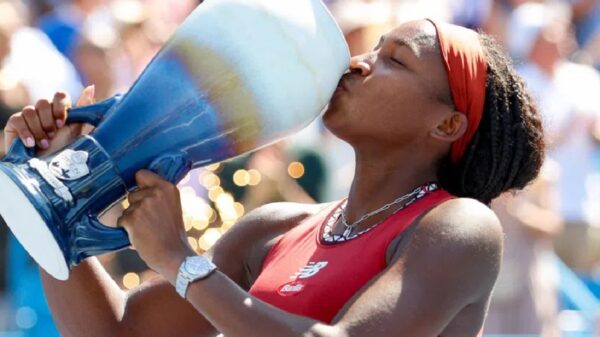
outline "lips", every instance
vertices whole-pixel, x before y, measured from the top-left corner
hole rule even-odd
[[[347,75],[346,75],[342,77],[342,78],[339,82],[336,90],[341,90],[349,92],[347,83],[348,79]]]

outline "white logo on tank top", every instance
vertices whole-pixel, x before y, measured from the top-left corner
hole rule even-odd
[[[324,268],[328,265],[328,262],[324,261],[320,262],[311,262],[307,265],[301,268],[299,272],[298,272],[293,276],[290,277],[290,279],[306,279],[314,276]]]

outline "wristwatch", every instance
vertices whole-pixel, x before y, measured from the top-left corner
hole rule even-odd
[[[206,278],[214,272],[218,268],[213,263],[203,256],[189,256],[182,262],[177,275],[175,287],[178,294],[185,299],[187,290],[189,286],[192,282]]]

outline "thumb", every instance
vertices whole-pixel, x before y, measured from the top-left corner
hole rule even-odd
[[[83,90],[78,100],[76,105],[78,106],[82,106],[89,105],[95,103],[95,98],[94,100],[95,92],[95,85],[90,85]]]

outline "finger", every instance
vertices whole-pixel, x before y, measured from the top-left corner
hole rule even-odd
[[[148,170],[141,170],[135,173],[135,178],[138,186],[142,189],[152,187],[156,187],[160,186],[164,184],[171,184],[158,175]]]
[[[52,108],[52,104],[48,100],[42,99],[44,100],[39,100],[36,104],[36,108],[42,128],[47,135],[50,139],[54,137],[56,130],[56,126],[53,115]]]
[[[34,106],[28,106],[23,109],[22,114],[24,118],[29,130],[33,135],[38,145],[43,149],[45,149],[49,147],[48,137],[46,133],[43,129],[38,113]]]
[[[149,188],[145,188],[143,189],[139,189],[133,192],[130,192],[127,198],[130,205],[134,205],[134,206],[139,203],[143,200],[153,195],[154,195],[154,190]]]
[[[116,222],[117,227],[118,227],[125,229],[130,235],[130,227],[132,227],[135,222],[136,214],[136,208],[138,207],[132,207],[123,211],[123,213],[117,220],[117,224]]]
[[[65,124],[67,116],[67,111],[72,105],[70,97],[67,93],[61,92],[57,92],[54,96],[52,104],[52,112],[56,127],[61,128]]]
[[[8,149],[12,144],[17,137],[21,138],[26,147],[33,148],[35,145],[35,141],[33,135],[29,130],[27,125],[22,115],[22,111],[18,113],[14,114],[10,117],[4,130],[5,138],[6,149]]]
[[[83,106],[93,104],[95,101],[94,97],[95,95],[95,85],[90,85],[83,90],[78,100],[77,101],[77,106]]]
[[[129,221],[127,214],[127,210],[125,210],[121,216],[117,220],[117,224],[116,222],[117,227],[127,229]]]

